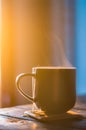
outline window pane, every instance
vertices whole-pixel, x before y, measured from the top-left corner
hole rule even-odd
[[[78,94],[82,94],[86,93],[86,0],[77,0],[76,3],[76,58],[77,74],[77,92]]]

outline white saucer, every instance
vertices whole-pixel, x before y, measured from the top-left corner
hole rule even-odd
[[[39,110],[28,110],[30,111],[25,111],[24,114],[25,117],[31,117],[40,121],[52,121],[59,120],[68,119],[72,119],[77,118],[78,119],[82,119],[82,116],[76,112],[75,112],[71,110],[65,113],[61,114],[56,114],[48,115],[44,113],[46,112]]]

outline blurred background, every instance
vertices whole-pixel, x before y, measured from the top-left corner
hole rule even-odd
[[[86,93],[86,0],[0,0],[0,107],[4,107],[16,105],[30,103],[20,95],[18,91],[16,90],[15,81],[17,75],[23,72],[31,72],[32,67],[37,66],[73,66],[77,68],[77,74],[76,85],[77,95],[85,95]],[[31,82],[31,78],[26,78],[22,83],[22,89],[28,93],[32,94]]]

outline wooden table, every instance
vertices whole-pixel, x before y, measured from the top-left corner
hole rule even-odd
[[[77,101],[73,109],[72,110],[77,112],[83,116],[83,118],[75,118],[71,119],[59,120],[48,122],[41,122],[37,120],[30,117],[26,118],[28,117],[23,117],[24,110],[25,111],[29,109],[31,109],[32,105],[24,105],[16,106],[8,108],[1,108],[0,111],[0,130],[18,130],[16,129],[24,130],[28,129],[29,130],[86,130],[86,96],[84,97],[85,96],[77,98]]]

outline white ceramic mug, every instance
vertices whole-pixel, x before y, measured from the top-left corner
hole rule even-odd
[[[16,80],[16,84],[19,91],[24,97],[36,104],[36,106],[47,113],[51,114],[55,114],[62,113],[66,112],[74,106],[76,98],[76,68],[72,67],[35,67],[33,68],[32,69],[32,73],[21,73],[21,74],[17,76]],[[26,76],[32,76],[32,83],[33,91],[33,95],[32,97],[28,95],[21,89],[20,84],[20,80]]]

